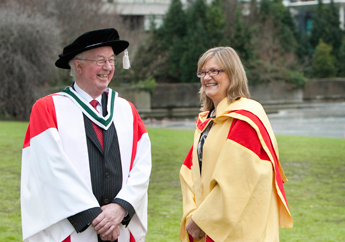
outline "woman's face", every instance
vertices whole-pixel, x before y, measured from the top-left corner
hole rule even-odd
[[[206,75],[202,78],[200,78],[201,85],[202,85],[206,95],[213,101],[214,107],[218,107],[217,106],[227,95],[227,91],[229,87],[230,83],[230,80],[228,74],[224,72],[219,72],[219,74],[215,76],[210,76],[207,72]],[[204,65],[200,71],[204,71],[206,72],[215,69],[219,70],[221,69],[218,63],[214,57],[211,57]]]

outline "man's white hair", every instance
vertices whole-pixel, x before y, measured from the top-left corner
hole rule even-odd
[[[75,68],[73,64],[73,60],[78,59],[84,59],[84,52],[83,52],[81,53],[80,53],[74,57],[74,58],[69,61],[70,71],[70,75],[73,79],[73,81],[76,81],[76,72]],[[79,60],[82,62],[84,62],[84,60]]]

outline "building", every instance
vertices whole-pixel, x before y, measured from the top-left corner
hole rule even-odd
[[[143,29],[148,30],[150,27],[151,20],[152,22],[153,20],[157,28],[163,23],[163,18],[165,14],[169,8],[171,0],[102,0],[104,3],[102,10],[103,13],[112,14],[118,14],[122,17],[125,22],[129,23],[130,29]],[[182,4],[186,7],[191,0],[181,0]]]
[[[296,21],[298,30],[301,34],[310,34],[310,33],[312,26],[312,18],[317,9],[318,1],[312,0],[314,1],[304,0],[286,0],[283,2],[285,6],[289,8],[291,13]],[[340,28],[344,30],[345,14],[345,0],[334,0],[334,5],[338,8],[339,12]],[[330,0],[322,0],[323,4],[327,5],[330,4]]]

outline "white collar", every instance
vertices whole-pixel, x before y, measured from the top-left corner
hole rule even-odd
[[[81,98],[85,101],[89,103],[93,100],[97,100],[98,101],[97,110],[101,115],[102,113],[102,95],[99,96],[94,99],[86,92],[79,87],[75,81],[74,83],[74,88],[75,90]]]

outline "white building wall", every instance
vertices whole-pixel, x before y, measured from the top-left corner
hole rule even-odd
[[[101,0],[105,3],[101,10],[102,13],[111,14],[118,14],[124,16],[144,16],[144,26],[147,31],[150,26],[150,22],[153,15],[154,17],[154,21],[157,28],[162,24],[164,15],[168,11],[171,1],[172,0]],[[181,0],[181,3],[186,7],[189,3],[195,0]],[[213,0],[207,0],[208,4]]]

